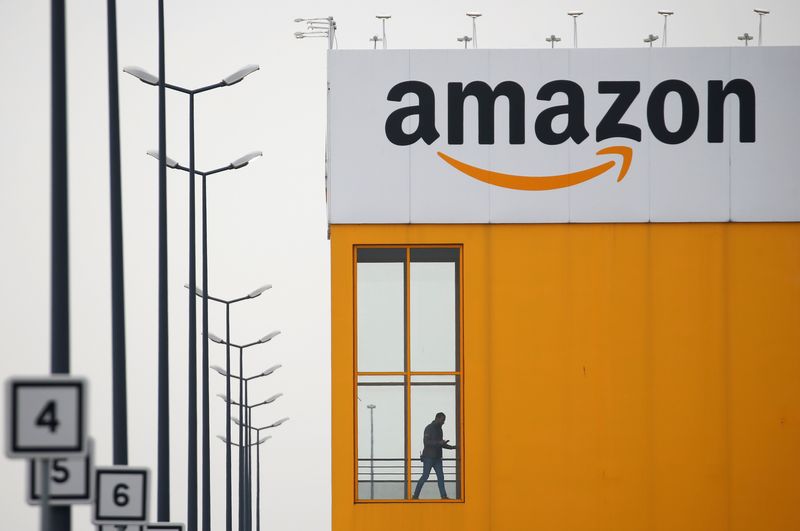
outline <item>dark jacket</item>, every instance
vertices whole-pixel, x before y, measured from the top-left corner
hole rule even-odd
[[[445,443],[443,439],[443,432],[441,426],[434,420],[425,428],[423,440],[424,446],[421,457],[441,459],[442,457],[442,448],[453,449],[456,447]]]

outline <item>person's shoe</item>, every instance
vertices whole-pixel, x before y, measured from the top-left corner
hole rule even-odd
[[[441,499],[447,500],[451,499],[449,497],[445,495],[446,496],[442,496]]]
[[[412,495],[412,499],[416,500],[420,498],[419,497],[418,495]]]

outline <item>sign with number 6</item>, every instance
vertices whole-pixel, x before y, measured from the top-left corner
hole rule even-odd
[[[149,489],[150,471],[146,468],[138,468],[122,466],[96,468],[95,474],[95,484],[96,496],[93,517],[93,522],[98,525],[111,524],[125,525],[130,524],[142,524],[148,522],[149,510]]]
[[[84,379],[57,375],[48,377],[32,378],[16,378],[8,380],[6,384],[7,423],[6,438],[6,454],[12,458],[63,458],[87,453],[87,385]]]

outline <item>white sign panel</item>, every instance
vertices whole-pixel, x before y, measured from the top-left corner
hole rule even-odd
[[[149,484],[150,474],[149,469],[120,466],[96,468],[95,478],[96,498],[94,507],[93,522],[97,524],[113,524],[124,525],[134,523],[143,524],[148,521],[149,507]]]
[[[796,161],[795,132],[800,122],[800,47],[739,48],[567,49],[557,50],[333,51],[329,53],[329,152],[328,186],[330,223],[523,223],[735,221],[800,221],[800,166]]]
[[[20,378],[9,380],[6,385],[7,421],[7,435],[6,454],[11,457],[60,457],[84,454],[87,450],[86,410],[87,401],[85,380],[78,378],[52,376],[44,378]]]
[[[49,470],[49,505],[65,505],[87,503],[91,503],[93,499],[92,479],[93,451],[93,440],[89,439],[88,450],[87,454],[80,456],[60,458],[53,458],[48,460]],[[28,483],[28,503],[34,505],[41,505],[42,487],[41,482],[42,460],[30,460]]]

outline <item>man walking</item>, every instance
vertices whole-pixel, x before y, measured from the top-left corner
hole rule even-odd
[[[413,499],[418,499],[422,487],[427,480],[432,467],[436,473],[439,491],[442,499],[449,499],[446,492],[444,482],[444,476],[442,460],[442,449],[455,449],[456,445],[449,445],[449,440],[444,440],[443,437],[442,425],[445,423],[446,417],[444,413],[440,412],[436,414],[434,420],[425,428],[423,440],[424,447],[421,455],[421,459],[423,463],[423,472],[416,486]]]

